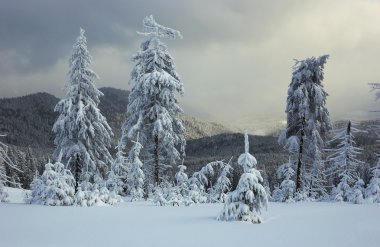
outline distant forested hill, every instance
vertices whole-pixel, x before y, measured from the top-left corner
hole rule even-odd
[[[57,117],[54,108],[59,99],[47,93],[38,93],[21,97],[6,99],[0,99],[0,133],[7,134],[6,138],[1,136],[3,142],[8,144],[10,155],[18,167],[26,172],[24,174],[8,172],[16,181],[18,176],[24,187],[28,186],[37,170],[41,173],[45,162],[49,159],[54,148],[53,142],[52,127]],[[187,143],[185,164],[189,167],[187,171],[191,174],[210,161],[223,159],[227,161],[233,156],[232,164],[236,167],[236,159],[244,150],[243,134],[220,124],[207,122],[185,114],[181,117],[187,130]],[[288,159],[287,154],[277,142],[277,138],[273,136],[250,136],[250,151],[258,159],[258,168],[263,171],[264,175],[272,186],[277,183],[276,168]],[[115,134],[112,145],[116,145],[121,133],[121,126],[125,119],[128,101],[128,91],[116,89],[107,87],[99,89],[105,94],[101,99],[99,108],[107,120]],[[375,153],[380,147],[376,142],[376,137],[371,127],[375,122],[368,121],[361,123],[360,128],[370,131],[356,136],[357,144],[365,149],[361,158],[369,163],[362,169],[367,171],[368,166],[372,166],[376,158]],[[240,171],[236,168],[233,176],[238,176]],[[363,178],[367,180],[368,174],[363,174]],[[342,123],[336,122],[339,127]],[[113,148],[109,151],[114,152]]]
[[[55,97],[47,93],[39,93],[16,98],[4,99],[0,99],[0,133],[7,134],[4,141],[7,143],[19,146],[32,147],[51,147],[53,143],[52,138],[51,130],[57,115],[53,110],[55,105],[59,100]]]
[[[54,107],[59,100],[54,96],[47,93],[37,93],[21,97],[5,99],[0,99],[0,133],[7,134],[4,141],[7,143],[18,146],[38,148],[45,147],[53,147],[53,138],[51,129],[57,117],[57,113],[54,112]],[[100,110],[107,119],[115,135],[113,144],[117,144],[116,140],[120,138],[121,130],[121,126],[125,119],[126,115],[128,100],[128,91],[108,87],[99,89],[104,93],[99,106]],[[187,115],[182,116],[187,132],[187,139],[194,139],[224,133],[230,133],[234,131],[219,124],[202,121],[194,117]]]

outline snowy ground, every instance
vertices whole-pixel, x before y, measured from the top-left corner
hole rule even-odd
[[[217,246],[289,246],[293,247],[302,246],[314,246],[318,247],[337,246],[351,247],[356,246],[376,247],[380,246],[380,204],[368,204],[362,205],[331,203],[270,204],[267,212],[264,213],[264,223],[257,225],[239,222],[219,222],[214,219],[222,206],[217,204],[206,204],[189,207],[157,207],[148,202],[126,202],[114,207],[109,206],[85,208],[77,207],[52,207],[21,204],[23,194],[18,190],[13,189],[10,193],[12,204],[0,204],[0,247],[53,247],[57,246],[80,247],[157,246],[195,247],[202,246],[212,247]]]

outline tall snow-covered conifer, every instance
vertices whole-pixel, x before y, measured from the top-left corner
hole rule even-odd
[[[180,78],[175,70],[174,60],[169,53],[166,45],[161,42],[160,38],[174,38],[178,37],[182,38],[180,32],[160,25],[154,20],[153,16],[146,16],[143,21],[143,30],[140,34],[147,37],[145,41],[141,44],[141,49],[132,57],[136,64],[131,73],[131,78],[134,84],[130,94],[126,120],[123,127],[123,134],[122,141],[125,146],[129,140],[133,140],[138,132],[140,133],[140,141],[145,148],[144,152],[153,182],[157,185],[160,181],[166,168],[175,165],[185,153],[185,129],[178,115],[183,112],[179,105],[175,93],[184,94],[184,85],[180,82]]]
[[[72,169],[76,182],[76,191],[80,182],[84,180],[84,174],[89,177],[90,181],[94,182],[94,176],[98,175],[104,178],[112,161],[112,158],[108,150],[111,143],[112,130],[98,108],[99,98],[104,95],[95,86],[94,80],[98,78],[97,74],[89,68],[91,61],[91,57],[87,48],[87,42],[84,34],[84,30],[80,28],[80,33],[73,47],[72,55],[69,61],[70,69],[68,75],[68,83],[66,87],[67,91],[65,96],[55,107],[55,111],[60,114],[53,127],[53,131],[55,135],[55,141],[56,149],[54,153],[56,158],[61,152],[64,160],[70,160],[70,168]]]
[[[292,80],[289,86],[286,109],[287,117],[287,126],[280,138],[280,140],[294,157],[297,161],[296,178],[296,190],[298,193],[305,192],[308,186],[310,190],[314,190],[313,186],[320,186],[322,164],[322,151],[325,145],[326,134],[332,129],[332,126],[328,110],[325,106],[327,94],[324,89],[322,82],[324,78],[324,65],[329,56],[325,55],[317,58],[313,57],[301,61],[297,61],[293,69]]]

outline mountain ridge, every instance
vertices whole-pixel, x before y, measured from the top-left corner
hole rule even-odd
[[[37,171],[41,173],[46,162],[52,159],[51,155],[54,149],[52,127],[58,116],[53,110],[59,98],[47,93],[37,93],[19,97],[0,99],[0,133],[8,135],[0,140],[9,146],[9,153],[16,166],[25,173],[16,174],[12,173],[7,175],[18,177],[24,188],[28,187]],[[233,157],[232,163],[235,169],[233,173],[234,181],[238,181],[240,167],[236,165],[238,157],[244,150],[243,134],[221,124],[206,122],[186,114],[181,117],[187,130],[187,142],[185,162],[189,175],[198,170],[208,162],[218,160],[228,160]],[[258,161],[258,169],[262,170],[271,184],[277,184],[276,170],[277,166],[288,160],[288,154],[277,142],[277,138],[273,135],[264,136],[256,135],[249,135],[250,151]],[[101,99],[99,107],[115,134],[110,152],[114,154],[116,145],[121,133],[121,126],[125,119],[128,102],[128,91],[112,88],[100,88],[104,95]],[[372,165],[376,158],[375,151],[379,146],[376,142],[376,137],[372,132],[368,134],[363,134],[355,136],[358,146],[366,146],[362,158]],[[362,122],[360,127],[367,129],[373,122]],[[362,178],[368,180],[368,173]],[[172,172],[177,171],[174,166]]]
[[[54,109],[55,106],[60,99],[51,94],[44,92],[40,92],[19,97],[7,98],[0,99],[0,133],[7,134],[5,142],[12,145],[28,147],[53,147],[53,138],[52,127],[58,116]],[[104,116],[105,116],[115,135],[113,143],[115,145],[120,137],[122,123],[125,121],[127,109],[129,91],[109,87],[104,87],[99,89],[104,95],[100,100],[99,108]],[[186,139],[195,139],[225,133],[233,133],[233,130],[220,124],[207,122],[184,113],[181,117],[187,130]]]

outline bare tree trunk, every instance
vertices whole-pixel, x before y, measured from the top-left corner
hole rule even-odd
[[[154,140],[154,181],[155,185],[158,185],[159,183],[159,165],[158,148],[159,144],[158,135],[155,135]]]
[[[78,190],[79,184],[80,168],[80,159],[79,154],[76,155],[75,166],[75,172],[74,170],[75,176],[75,194]]]
[[[296,192],[300,192],[301,190],[302,185],[301,178],[301,172],[302,164],[303,152],[304,138],[305,134],[304,130],[305,122],[305,117],[304,115],[302,122],[301,136],[300,139],[298,156],[296,180]]]
[[[296,192],[300,192],[301,186],[302,186],[301,181],[301,171],[302,161],[303,143],[303,136],[305,135],[301,134],[300,146],[299,147],[299,152],[297,166],[296,186]],[[303,129],[302,132],[303,133]]]

